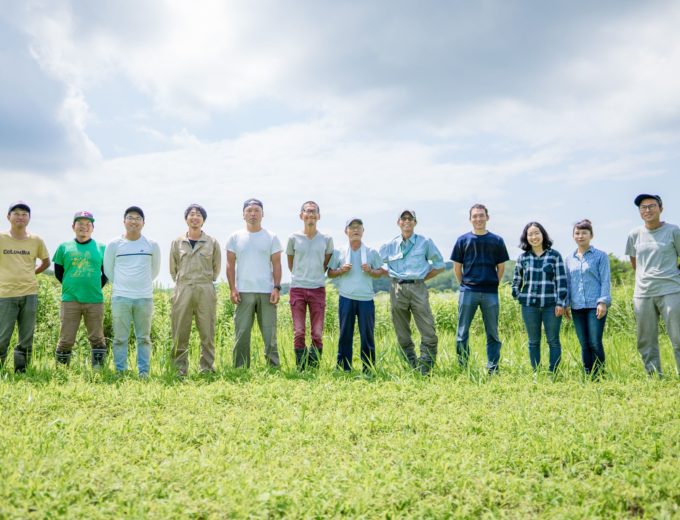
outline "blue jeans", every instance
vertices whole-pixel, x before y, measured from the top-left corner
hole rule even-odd
[[[605,360],[605,354],[602,340],[606,319],[606,315],[600,319],[596,319],[596,308],[586,308],[584,309],[572,309],[572,316],[575,330],[581,346],[582,359],[585,373],[596,376],[604,366]]]
[[[137,367],[140,375],[148,375],[151,350],[151,342],[150,337],[153,309],[153,300],[150,298],[134,299],[116,296],[111,299],[112,322],[114,336],[112,349],[116,371],[124,371],[128,369],[127,357],[128,341],[130,333],[130,325],[133,323],[137,349]]]
[[[18,325],[18,341],[14,351],[15,371],[22,371],[31,363],[33,340],[37,310],[37,294],[25,296],[0,298],[0,367],[4,364],[15,325]]]
[[[459,295],[457,337],[457,355],[460,366],[466,366],[469,358],[469,330],[478,306],[481,310],[486,334],[487,368],[491,373],[497,371],[500,357],[501,343],[498,334],[499,302],[498,293],[487,293],[476,291],[461,291]]]
[[[522,306],[521,307],[522,317],[527,331],[529,344],[529,356],[532,368],[537,369],[540,364],[541,325],[543,325],[546,337],[549,347],[549,369],[552,373],[557,369],[560,362],[561,356],[560,329],[562,318],[555,316],[555,306],[543,307]]]
[[[352,369],[353,343],[355,320],[358,320],[361,348],[361,358],[364,371],[374,367],[375,363],[375,343],[374,339],[375,317],[375,306],[373,300],[362,301],[346,298],[340,295],[338,304],[340,334],[338,344],[337,365],[347,371]]]

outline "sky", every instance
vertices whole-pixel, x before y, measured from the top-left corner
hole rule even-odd
[[[573,250],[572,223],[587,217],[594,223],[594,246],[623,257],[628,231],[642,222],[632,200],[639,192],[662,195],[665,221],[680,224],[680,139],[680,3],[671,1],[410,1],[183,1],[0,0],[0,206],[24,199],[32,207],[31,231],[44,238],[50,251],[72,236],[72,215],[83,208],[96,214],[94,238],[105,243],[122,233],[124,209],[139,204],[146,213],[145,236],[158,242],[164,255],[160,283],[169,284],[167,255],[172,239],[185,232],[184,209],[196,201],[209,212],[204,229],[224,246],[230,233],[243,227],[242,203],[253,196],[264,201],[264,225],[284,241],[303,226],[298,216],[302,202],[315,199],[321,208],[320,228],[344,248],[344,221],[355,216],[365,220],[365,243],[376,248],[398,235],[397,218],[405,207],[417,211],[417,232],[432,238],[447,259],[457,237],[470,230],[468,207],[481,202],[490,209],[489,229],[505,238],[512,258],[524,224],[535,219],[544,225],[563,255]]]

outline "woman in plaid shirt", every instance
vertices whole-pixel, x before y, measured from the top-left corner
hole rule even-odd
[[[567,277],[564,263],[560,253],[551,248],[552,242],[545,228],[539,222],[530,222],[525,227],[520,238],[520,247],[524,252],[519,257],[516,263],[512,285],[512,296],[519,301],[529,341],[529,356],[532,368],[537,369],[540,362],[541,324],[543,326],[549,347],[549,371],[554,372],[557,368],[561,359],[560,327],[567,303],[568,292]]]

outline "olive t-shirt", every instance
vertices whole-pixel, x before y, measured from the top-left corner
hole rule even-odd
[[[38,285],[35,273],[36,259],[49,259],[49,253],[43,240],[36,235],[29,234],[26,239],[14,239],[9,232],[0,232],[0,298],[27,296],[38,293]]]

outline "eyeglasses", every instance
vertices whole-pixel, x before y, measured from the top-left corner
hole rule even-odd
[[[138,217],[128,215],[128,216],[125,217],[125,220],[131,222],[139,222],[143,221],[143,218],[140,216],[136,216]]]
[[[649,204],[641,205],[639,206],[639,210],[642,211],[652,210],[659,207],[657,203],[651,203],[653,204]]]
[[[413,217],[408,216],[406,217],[401,217],[400,220],[403,221],[407,222],[411,222],[415,220]]]

